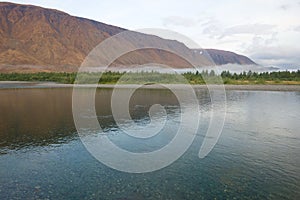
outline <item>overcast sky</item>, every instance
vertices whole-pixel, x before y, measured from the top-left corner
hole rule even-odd
[[[300,68],[300,0],[189,0],[182,1],[166,0],[97,0],[22,0],[13,0],[12,2],[28,4],[32,4],[64,11],[72,15],[93,19],[102,22],[133,30],[144,28],[161,28],[173,30],[183,34],[194,40],[203,48],[214,48],[233,51],[248,56],[258,63],[264,65],[276,65]]]

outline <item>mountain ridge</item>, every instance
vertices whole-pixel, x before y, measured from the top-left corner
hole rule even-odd
[[[201,61],[195,53],[193,49],[190,49],[180,42],[172,40],[163,39],[157,36],[148,35],[132,31],[93,20],[80,17],[76,17],[55,9],[49,9],[37,6],[31,5],[16,4],[7,2],[0,2],[0,72],[21,71],[77,71],[80,65],[91,50],[101,42],[110,37],[124,31],[129,31],[130,34],[134,34],[142,40],[146,39],[156,44],[167,46],[176,49],[176,51],[184,52],[192,58]],[[161,63],[169,65],[176,68],[192,67],[187,61],[169,52],[160,51],[155,49],[146,49],[137,51],[119,58],[113,63],[113,66],[128,66],[136,64],[155,63]],[[231,52],[212,49],[208,49],[207,51],[215,63],[220,65],[229,63],[246,64],[257,64],[248,58]]]

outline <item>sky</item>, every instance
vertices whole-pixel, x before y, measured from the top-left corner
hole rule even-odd
[[[36,5],[44,7],[57,9],[68,13],[75,16],[83,17],[132,30],[147,28],[160,28],[172,30],[182,34],[195,41],[203,48],[213,48],[227,50],[248,56],[259,64],[266,66],[279,66],[289,68],[300,69],[300,0],[191,0],[179,1],[169,0],[79,0],[12,0],[11,2]]]

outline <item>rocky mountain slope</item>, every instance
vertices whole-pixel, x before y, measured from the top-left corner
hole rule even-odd
[[[15,71],[76,71],[90,51],[98,44],[102,41],[111,36],[126,30],[122,28],[87,19],[72,16],[66,13],[56,10],[43,8],[36,6],[0,2],[0,71],[4,72]],[[126,66],[149,63],[161,63],[169,65],[173,67],[181,68],[191,66],[185,60],[169,52],[153,49],[146,49],[133,52],[127,55],[122,56],[114,62],[114,66]],[[142,41],[150,41],[155,44],[166,46],[177,51],[184,52],[189,56],[201,63],[201,59],[195,51],[188,48],[182,43],[172,40],[163,39],[156,36],[133,32],[134,38],[138,38]],[[256,64],[247,57],[230,52],[210,49],[208,51],[215,63],[219,65],[231,63],[244,64]]]
[[[249,58],[245,56],[237,54],[233,52],[221,50],[213,49],[206,49],[207,52],[211,57],[215,63],[217,65],[221,65],[225,64],[232,63],[243,65],[251,64],[252,65],[256,65],[256,63]]]

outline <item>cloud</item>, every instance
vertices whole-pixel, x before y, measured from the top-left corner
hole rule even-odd
[[[283,4],[279,6],[280,9],[285,11],[290,9],[291,7],[291,5],[287,4]]]
[[[267,24],[242,24],[244,25],[239,25],[230,27],[225,29],[223,33],[220,37],[221,38],[228,36],[240,34],[248,34],[259,35],[263,35],[272,33],[274,28],[276,27],[275,25]]]
[[[251,54],[250,57],[257,61],[258,63],[268,65],[287,66],[300,67],[300,56],[299,58],[300,52],[300,48],[293,47],[289,46],[280,46],[264,47],[262,46],[258,48],[257,47],[256,51]]]
[[[296,27],[295,26],[294,31],[300,32],[300,25]]]
[[[244,53],[246,54],[256,62],[263,65],[271,65],[288,67],[300,67],[300,47],[293,46],[287,45],[283,45],[279,43],[278,34],[277,32],[273,32],[270,36],[254,36],[251,43],[249,45],[244,44],[240,47],[245,49]]]
[[[168,16],[170,17],[163,18],[163,25],[166,26],[176,26],[191,27],[196,25],[197,24],[197,20],[191,19],[192,18],[187,18],[179,16]]]
[[[223,27],[221,23],[217,20],[213,19],[209,19],[209,20],[201,24],[202,28],[203,26],[202,34],[208,35],[211,38],[216,38],[220,37],[221,34],[222,36],[223,31]]]
[[[274,45],[278,40],[277,35],[278,37],[278,33],[277,32],[273,32],[270,37],[264,36],[265,37],[255,35],[252,39],[252,41],[250,45],[245,45],[246,49],[246,51],[250,51],[250,52],[254,51],[258,48]]]
[[[219,37],[222,34],[223,30],[216,24],[214,23],[210,23],[212,24],[208,24],[203,30],[202,33],[210,36],[210,38],[213,38],[217,36]]]
[[[228,36],[232,36],[245,34],[252,35],[265,35],[272,34],[274,31],[275,25],[269,24],[259,24],[261,23],[253,24],[245,24],[233,26],[225,28],[224,28],[217,22],[213,20],[202,24],[204,28],[203,27],[202,33],[208,35],[212,38],[215,38],[222,39]]]

